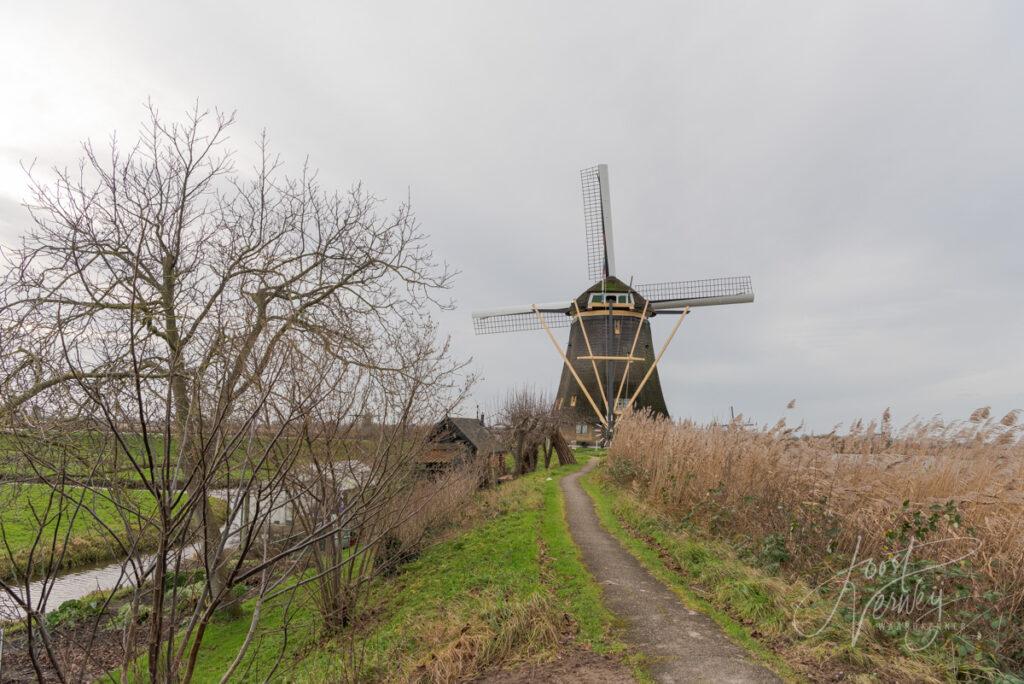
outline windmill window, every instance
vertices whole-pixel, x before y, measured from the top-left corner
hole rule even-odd
[[[575,407],[576,405],[576,399],[577,399],[575,395],[573,395],[570,400],[570,405],[571,407]]]
[[[587,434],[588,430],[588,427],[586,423],[579,423],[576,427],[576,433],[582,435]]]
[[[631,294],[627,293],[591,293],[589,300],[590,306],[606,304],[612,306],[633,306],[633,298]]]
[[[614,323],[614,334],[616,335],[620,335],[621,333],[621,321],[616,320]]]

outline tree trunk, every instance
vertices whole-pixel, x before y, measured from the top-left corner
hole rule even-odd
[[[515,463],[515,474],[517,477],[523,475],[527,472],[523,461],[524,457],[524,435],[520,434],[517,439],[516,446],[514,453]]]
[[[573,453],[560,430],[556,428],[551,435],[551,441],[554,449],[558,456],[559,464],[562,465],[574,464],[577,462]]]
[[[202,550],[204,567],[208,573],[211,595],[222,600],[217,611],[230,617],[238,617],[241,613],[241,602],[230,591],[230,566],[224,561],[219,542],[221,534],[220,525],[209,506],[208,491],[209,482],[202,451],[188,432],[189,410],[190,406],[183,371],[176,371],[172,378],[172,391],[176,407],[175,420],[178,448],[184,450],[183,462],[187,470],[188,478],[186,489],[190,498],[196,502],[193,516],[200,534],[199,543]],[[165,469],[164,486],[168,485]],[[176,370],[180,367],[178,363],[173,363]]]
[[[533,472],[537,470],[539,455],[540,445],[537,441],[531,440],[529,443],[526,455],[526,459],[528,470],[528,472]]]

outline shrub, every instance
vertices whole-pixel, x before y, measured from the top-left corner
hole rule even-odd
[[[56,610],[46,614],[46,622],[51,627],[70,626],[87,619],[95,617],[102,613],[106,598],[97,594],[96,596],[88,596],[81,599],[73,599],[63,602]]]
[[[116,629],[121,629],[126,628],[132,618],[132,604],[129,602],[121,606],[117,614],[110,622],[110,627]],[[137,623],[142,624],[147,620],[151,612],[151,608],[149,604],[142,603],[138,607],[138,611],[135,617]]]
[[[166,591],[176,587],[181,587],[201,581],[205,579],[205,571],[200,568],[189,570],[185,570],[177,572],[168,572],[164,578],[164,590]]]

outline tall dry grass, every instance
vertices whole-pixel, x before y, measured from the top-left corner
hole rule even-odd
[[[920,552],[941,563],[978,544],[977,552],[959,567],[966,574],[957,580],[971,594],[958,604],[973,621],[968,632],[975,643],[962,648],[979,648],[1018,668],[1024,651],[1024,446],[1017,411],[996,419],[988,409],[978,409],[965,422],[917,421],[898,429],[892,426],[888,410],[878,422],[856,422],[846,434],[803,435],[781,422],[771,428],[751,429],[740,424],[699,425],[686,421],[680,423],[634,414],[621,419],[608,454],[608,471],[620,481],[628,481],[639,496],[701,532],[729,540],[747,555],[774,562],[783,574],[799,575],[812,586],[846,567],[859,543],[858,558],[886,557],[914,541],[953,539]]]
[[[432,536],[436,536],[446,528],[458,526],[467,516],[467,503],[481,486],[486,472],[486,463],[472,462],[429,478],[416,481],[403,498],[399,500],[390,515],[399,521],[394,525],[394,535],[406,553],[418,553]]]

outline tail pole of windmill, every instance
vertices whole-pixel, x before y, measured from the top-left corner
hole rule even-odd
[[[474,329],[478,335],[543,329],[564,363],[554,407],[572,416],[606,441],[610,438],[617,416],[632,407],[668,416],[657,367],[691,308],[753,302],[754,296],[749,276],[663,282],[632,286],[616,277],[616,271],[607,165],[601,164],[581,171],[588,278],[592,284],[575,299],[473,312]],[[676,316],[673,328],[656,354],[649,320],[659,314]],[[551,329],[569,327],[569,342],[563,350]]]

